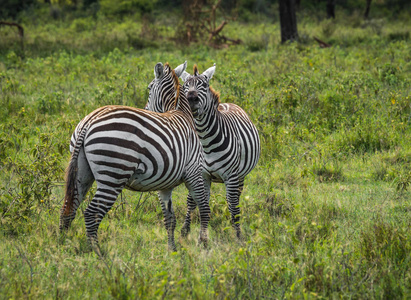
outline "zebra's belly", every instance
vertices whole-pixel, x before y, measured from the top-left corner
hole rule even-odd
[[[128,190],[143,192],[164,190],[173,188],[181,184],[183,180],[179,180],[165,183],[161,184],[157,183],[149,184],[150,185],[140,182],[133,180],[135,181],[130,181],[126,184],[125,188],[130,189]]]
[[[211,166],[206,163],[205,169],[205,173],[210,177],[212,182],[221,183],[225,182],[221,176],[220,171],[222,170],[216,170],[211,167],[213,166]]]
[[[215,183],[224,183],[224,180],[218,175],[220,174],[210,174],[211,176],[211,181]]]
[[[205,170],[209,177],[211,178],[212,182],[223,183],[230,178],[235,175],[239,178],[243,178],[254,168],[255,164],[249,165],[245,159],[240,160],[238,159],[236,164],[229,158],[224,160],[220,160],[222,155],[214,153],[210,155],[205,154]],[[244,153],[239,153],[238,156],[240,156]]]
[[[182,183],[182,170],[177,170],[179,171],[170,174],[170,172],[166,172],[166,176],[161,176],[153,170],[147,170],[142,171],[138,169],[132,176],[131,176],[126,184],[126,188],[131,190],[144,192],[147,191],[155,191],[173,188],[178,185]]]

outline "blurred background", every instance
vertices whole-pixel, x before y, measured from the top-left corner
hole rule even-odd
[[[333,33],[338,30],[338,24],[342,22],[356,28],[370,28],[379,35],[390,20],[406,20],[410,18],[411,1],[403,0],[283,0],[279,1],[257,0],[173,0],[169,1],[161,0],[86,0],[82,1],[60,0],[45,1],[41,0],[1,0],[0,20],[2,24],[0,28],[0,55],[4,55],[7,50],[15,44],[23,43],[26,51],[41,53],[49,53],[55,49],[63,49],[74,52],[96,52],[113,50],[114,48],[125,49],[129,47],[136,49],[166,47],[182,47],[192,43],[222,48],[232,44],[246,43],[251,47],[262,47],[271,40],[282,42],[299,38],[300,42],[309,42],[315,37],[322,46],[333,43]],[[281,32],[268,32],[258,41],[251,31],[253,27],[274,25]],[[409,39],[409,30],[405,30],[392,34],[391,39]],[[239,24],[253,24],[245,35],[235,28]],[[322,26],[320,35],[311,27],[315,24]],[[24,42],[19,41],[19,30],[30,29],[20,33],[24,35]]]

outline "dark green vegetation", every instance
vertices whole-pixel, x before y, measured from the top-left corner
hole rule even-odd
[[[279,45],[279,24],[229,24],[224,34],[245,41],[242,45],[219,50],[196,45],[185,47],[169,39],[174,35],[174,28],[166,20],[146,23],[126,18],[117,22],[106,19],[76,19],[69,22],[24,23],[26,30],[24,57],[17,37],[11,28],[0,28],[0,179],[0,295],[4,298],[196,298],[203,299],[244,298],[411,298],[411,202],[409,190],[411,181],[411,55],[410,18],[365,20],[355,14],[333,22],[299,18],[300,43]],[[94,109],[108,103],[143,107],[148,96],[146,87],[153,77],[153,66],[160,61],[176,66],[188,59],[189,71],[196,62],[201,72],[214,63],[218,66],[211,85],[221,93],[221,101],[240,104],[257,124],[262,142],[262,155],[259,165],[247,178],[241,202],[244,243],[236,242],[230,223],[222,185],[214,184],[211,199],[210,245],[208,251],[197,247],[198,217],[194,221],[193,231],[187,240],[177,238],[178,252],[168,253],[161,211],[156,195],[124,192],[100,226],[100,241],[107,259],[101,260],[87,248],[83,212],[86,202],[80,209],[71,229],[64,238],[58,234],[58,219],[63,195],[64,169],[69,159],[68,146],[71,133],[79,120]],[[184,217],[186,190],[181,186],[174,194],[179,231]],[[332,44],[331,48],[320,48],[311,36],[316,36]]]

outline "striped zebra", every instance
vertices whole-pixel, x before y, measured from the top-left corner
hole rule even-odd
[[[200,75],[195,64],[193,76],[184,71],[181,76],[184,82],[183,87],[195,120],[195,126],[203,147],[205,158],[205,182],[206,190],[210,190],[211,182],[224,183],[226,187],[226,199],[231,216],[231,220],[236,232],[237,238],[241,237],[239,218],[240,211],[239,200],[244,184],[244,178],[256,165],[260,156],[260,141],[257,129],[243,109],[232,103],[220,103],[220,95],[210,87],[209,83],[215,71],[215,65]],[[181,234],[186,235],[190,230],[191,212],[197,206],[190,193],[187,199],[188,209]]]
[[[209,194],[205,191],[202,176],[203,153],[200,141],[195,131],[194,123],[190,108],[184,93],[180,94],[178,77],[185,69],[186,64],[172,70],[168,64],[164,65],[158,63],[154,69],[155,78],[150,85],[149,102],[154,99],[168,104],[164,108],[167,113],[157,113],[145,110],[122,106],[104,106],[92,112],[77,125],[70,142],[71,159],[66,174],[66,192],[60,218],[60,230],[68,229],[76,214],[77,209],[94,181],[97,183],[97,191],[84,213],[87,238],[94,250],[100,255],[97,234],[99,224],[115,202],[120,192],[125,188],[135,191],[158,191],[168,237],[168,248],[175,251],[174,233],[176,222],[171,197],[173,188],[184,182],[200,209],[201,225],[199,243],[207,244],[207,230],[210,212],[208,201]]]

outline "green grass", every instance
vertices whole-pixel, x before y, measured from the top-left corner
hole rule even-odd
[[[172,24],[156,22],[148,27],[129,18],[121,22],[96,19],[33,25],[26,23],[27,38],[23,57],[18,41],[8,29],[0,30],[0,95],[0,295],[4,298],[194,298],[203,299],[246,298],[378,298],[401,299],[411,297],[411,197],[410,136],[411,58],[409,33],[410,21],[381,19],[363,22],[358,15],[333,23],[305,18],[299,20],[301,43],[279,45],[279,24],[252,24],[230,23],[224,33],[231,37],[243,39],[243,45],[218,50],[199,45],[183,46],[171,40],[175,29]],[[107,257],[102,261],[87,247],[83,212],[92,195],[88,195],[67,235],[59,236],[58,219],[63,196],[64,169],[69,159],[68,146],[71,133],[79,120],[98,106],[116,104],[144,107],[148,96],[147,85],[152,80],[154,64],[161,61],[175,67],[187,59],[190,69],[196,62],[201,72],[216,62],[217,68],[211,84],[221,94],[221,101],[237,103],[246,110],[259,129],[262,145],[262,155],[258,167],[247,177],[241,200],[241,224],[245,241],[237,242],[231,227],[222,184],[213,185],[211,199],[210,243],[207,250],[197,246],[199,224],[196,212],[192,232],[186,240],[179,235],[186,208],[186,189],[180,185],[173,194],[177,219],[177,253],[169,252],[160,208],[155,194],[143,194],[124,191],[101,225],[99,231],[100,244]],[[331,48],[321,49],[312,39],[314,35],[332,44]],[[153,41],[146,30],[159,36]]]

